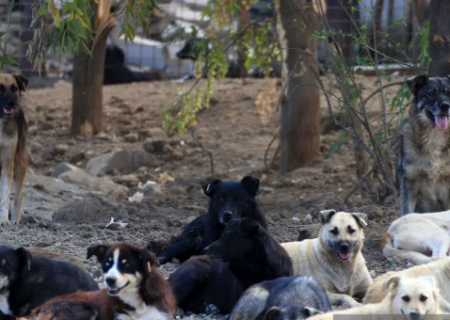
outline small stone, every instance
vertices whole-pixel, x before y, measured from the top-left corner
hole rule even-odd
[[[376,277],[376,273],[375,270],[371,270],[369,273],[371,277],[371,278],[375,278]]]
[[[86,155],[84,151],[80,151],[82,152],[79,152],[75,154],[71,157],[69,161],[71,162],[69,163],[77,163],[85,159],[86,157]]]
[[[312,218],[311,214],[309,214],[305,217],[304,222],[311,223],[309,222],[313,222],[313,218]]]
[[[125,142],[132,143],[137,142],[139,138],[137,134],[135,133],[130,133],[123,137],[123,138]]]
[[[164,147],[167,143],[167,141],[166,140],[156,139],[150,138],[152,139],[147,139],[144,144],[144,150],[148,153],[158,153],[162,152]]]
[[[69,146],[65,144],[60,144],[54,147],[56,148],[53,149],[53,153],[58,155],[62,155],[66,153],[68,150],[69,152]]]

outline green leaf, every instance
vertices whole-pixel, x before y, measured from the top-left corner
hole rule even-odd
[[[2,60],[4,65],[19,65],[18,62],[17,62],[14,60],[8,55],[3,55]]]
[[[61,23],[60,13],[58,9],[56,7],[54,0],[48,0],[48,7],[54,18],[56,27],[59,28]]]
[[[37,13],[38,16],[43,16],[47,14],[48,12],[48,4],[47,2],[43,2],[40,7]]]

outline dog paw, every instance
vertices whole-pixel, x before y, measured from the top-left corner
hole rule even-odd
[[[218,307],[212,304],[209,304],[206,308],[205,312],[206,312],[207,315],[216,315],[220,313],[220,311]]]
[[[0,226],[9,226],[11,223],[9,220],[0,220]]]

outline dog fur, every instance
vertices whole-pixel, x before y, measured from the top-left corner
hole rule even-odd
[[[361,252],[363,246],[365,222],[366,218],[365,214],[340,212],[333,210],[320,211],[322,226],[317,239],[306,239],[300,242],[283,243],[282,245],[292,259],[295,276],[311,276],[321,284],[327,292],[332,303],[344,303],[350,306],[355,306],[359,305],[354,298],[363,298],[372,281]],[[347,258],[345,262],[341,257]]]
[[[389,277],[396,275],[414,278],[430,276],[434,277],[437,286],[439,290],[439,302],[442,310],[450,314],[450,303],[446,302],[450,300],[450,258],[446,258],[426,264],[416,266],[397,272],[389,272],[376,278],[364,298],[364,303],[366,304],[379,303],[386,297],[387,293],[386,289],[383,285]]]
[[[448,168],[450,164],[450,136],[447,121],[450,111],[450,81],[448,77],[441,78],[419,75],[407,80],[408,87],[413,94],[414,100],[409,112],[409,118],[402,129],[402,137],[399,151],[397,157],[397,178],[400,188],[401,214],[445,211],[450,209],[450,172]]]
[[[0,182],[1,186],[0,207],[0,224],[19,223],[21,218],[22,189],[28,165],[27,142],[26,138],[27,132],[27,125],[24,113],[21,104],[21,95],[26,89],[29,80],[20,75],[14,74],[0,74],[0,157],[1,177]],[[11,219],[9,219],[10,202],[10,198],[13,176],[15,176],[16,183],[14,192],[15,194],[11,212]]]
[[[254,285],[245,291],[230,316],[229,320],[254,320],[263,318],[267,320],[276,320],[305,319],[313,315],[332,311],[331,306],[325,290],[315,280],[310,277],[282,277],[274,280],[267,281]]]
[[[41,307],[33,311],[34,320],[84,320],[88,319],[97,320],[107,320],[111,319],[122,320],[145,320],[149,319],[162,320],[172,320],[176,304],[169,284],[159,273],[155,265],[156,259],[152,253],[146,249],[141,249],[125,243],[109,245],[97,245],[88,248],[87,259],[95,255],[102,268],[106,289],[90,293],[81,292],[56,298],[47,302]]]
[[[56,259],[49,258],[46,253],[41,251],[40,254],[32,254],[24,248],[15,249],[9,246],[4,245],[0,245],[0,311],[7,316],[23,317],[29,315],[33,309],[41,305],[46,301],[56,296],[75,292],[78,290],[93,291],[98,290],[98,286],[92,277],[87,271],[72,263],[66,260],[61,256]],[[54,257],[57,254],[50,254]]]
[[[387,293],[386,297],[379,303],[366,305],[350,309],[314,316],[309,320],[325,320],[342,319],[356,317],[363,319],[378,320],[384,319],[395,320],[423,320],[429,316],[442,314],[442,310],[440,309],[439,290],[433,277],[426,277],[412,278],[398,275],[394,275],[386,280],[383,284],[383,286]]]
[[[429,263],[435,260],[445,258],[448,256],[450,249],[450,211],[444,211],[435,213],[419,214],[412,213],[395,220],[391,225],[387,232],[383,235],[382,246],[384,256],[389,259],[397,259],[417,265]],[[420,233],[420,237],[416,236]]]
[[[203,255],[203,249],[215,241],[219,239],[227,223],[234,219],[239,219],[242,217],[249,217],[257,221],[263,228],[267,228],[267,223],[256,201],[256,197],[259,187],[259,179],[250,176],[246,176],[240,181],[230,181],[214,180],[203,186],[203,190],[210,200],[207,212],[198,217],[184,227],[181,235],[172,241],[169,245],[165,243],[151,242],[148,247],[156,254],[160,263],[162,264],[176,258],[183,262],[194,255]]]

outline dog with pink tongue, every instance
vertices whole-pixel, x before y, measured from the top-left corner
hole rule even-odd
[[[450,77],[429,77],[425,75],[419,75],[406,80],[407,85],[413,96],[413,102],[409,109],[409,117],[406,121],[401,131],[401,136],[397,158],[397,178],[400,189],[400,204],[402,216],[411,213],[422,213],[446,211],[450,209],[450,133],[448,129],[448,120],[450,113]]]
[[[344,304],[350,307],[354,307],[360,304],[354,299],[362,299],[368,289],[372,284],[372,280],[361,252],[364,240],[364,229],[367,225],[367,216],[363,213],[338,212],[334,210],[320,211],[322,225],[317,238],[281,244],[292,259],[294,276],[311,276],[323,286],[331,303],[337,305]]]

